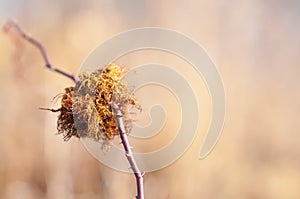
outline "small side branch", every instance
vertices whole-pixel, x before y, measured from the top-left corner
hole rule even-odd
[[[137,189],[137,199],[144,199],[144,195],[143,182],[144,173],[141,172],[138,167],[133,156],[133,155],[127,136],[123,120],[123,115],[121,111],[119,106],[115,103],[113,101],[112,106],[113,110],[114,109],[115,116],[118,124],[119,130],[120,135],[124,149],[125,149],[126,157],[134,173],[136,179]]]
[[[19,35],[33,45],[38,48],[45,62],[45,66],[51,71],[57,72],[58,73],[64,76],[69,78],[75,82],[79,81],[78,80],[77,76],[64,71],[55,67],[53,67],[49,60],[48,56],[45,49],[43,45],[35,39],[30,36],[22,30],[18,24],[11,20],[8,20],[6,24],[3,27],[4,31],[7,32],[11,29],[13,28]]]

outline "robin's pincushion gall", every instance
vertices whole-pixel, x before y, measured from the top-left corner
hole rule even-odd
[[[61,108],[51,111],[60,113],[58,117],[57,125],[58,133],[63,134],[65,142],[73,136],[80,138],[91,138],[102,143],[102,144],[107,145],[115,136],[119,134],[118,127],[111,105],[112,101],[121,107],[126,132],[129,133],[132,128],[132,120],[130,117],[129,113],[132,109],[141,110],[140,106],[133,97],[125,81],[121,80],[122,76],[126,73],[126,69],[123,67],[115,64],[111,64],[102,69],[92,73],[84,72],[79,77],[80,80],[76,82],[75,86],[66,88],[61,100]]]

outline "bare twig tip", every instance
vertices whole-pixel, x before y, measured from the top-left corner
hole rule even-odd
[[[53,112],[58,112],[62,109],[59,109],[61,108],[57,109],[43,108],[40,107],[39,109],[41,110],[45,110]]]
[[[54,71],[64,76],[69,78],[75,82],[77,81],[77,78],[67,72],[61,70],[52,66],[50,62],[47,54],[45,49],[41,43],[37,40],[35,38],[31,37],[31,35],[23,31],[15,21],[11,20],[7,20],[6,24],[3,26],[3,30],[6,32],[7,32],[12,28],[24,39],[26,40],[37,48],[40,52],[44,60],[46,66],[50,71]]]

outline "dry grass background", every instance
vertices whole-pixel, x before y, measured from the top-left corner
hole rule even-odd
[[[224,82],[227,98],[227,116],[222,136],[212,153],[205,160],[198,160],[198,152],[209,120],[205,119],[199,129],[199,135],[185,155],[169,167],[146,175],[145,180],[146,198],[194,198],[293,199],[300,199],[300,147],[299,122],[300,104],[299,95],[299,57],[300,45],[299,32],[300,6],[299,1],[270,1],[249,0],[241,1],[97,1],[83,1],[79,0],[65,1],[34,1],[0,0],[0,23],[4,24],[6,17],[15,17],[23,27],[45,44],[54,65],[76,72],[84,59],[96,45],[115,34],[131,28],[147,26],[160,26],[177,30],[193,38],[203,45],[218,67]],[[48,72],[42,66],[43,62],[36,49],[20,40],[14,38],[15,46],[7,35],[0,33],[0,88],[1,92],[0,123],[0,198],[44,199],[127,198],[134,198],[135,191],[134,178],[130,175],[117,172],[103,166],[88,154],[81,143],[75,139],[65,144],[56,133],[56,114],[39,111],[37,107],[58,107],[50,101],[54,96],[73,83],[65,78]],[[201,94],[203,86],[194,84],[197,91],[200,105],[208,115],[207,94]],[[144,150],[159,145],[159,139],[143,145],[136,143],[138,150]],[[170,121],[169,133],[175,124]],[[198,80],[190,73],[190,79]],[[142,57],[137,63],[145,61]],[[163,137],[162,142],[169,138]]]

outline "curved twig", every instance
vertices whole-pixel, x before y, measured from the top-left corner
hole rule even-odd
[[[58,73],[68,78],[69,78],[75,82],[76,82],[79,80],[77,76],[73,74],[71,74],[60,69],[52,66],[52,65],[50,62],[44,46],[38,41],[30,36],[22,30],[18,24],[12,20],[8,20],[6,24],[3,27],[4,31],[8,32],[12,27],[22,38],[23,38],[33,45],[38,48],[45,62],[45,66],[51,71],[57,72]]]

